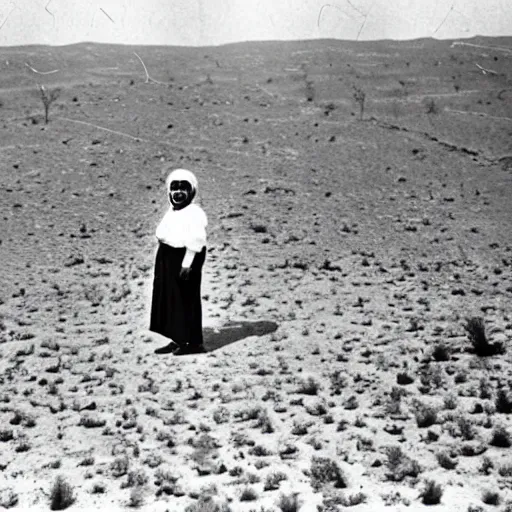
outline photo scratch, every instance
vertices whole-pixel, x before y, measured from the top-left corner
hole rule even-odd
[[[114,20],[112,18],[104,9],[100,7],[100,9],[104,14],[107,18],[108,17],[111,22],[115,24]]]
[[[55,18],[54,13],[49,10],[48,7],[52,1],[53,0],[49,0],[45,7],[45,11],[50,15],[51,15],[53,19],[53,23],[55,26]]]
[[[434,36],[441,28],[447,20],[450,15],[454,9],[455,5],[455,4],[456,3],[452,4],[448,12],[442,21],[433,33],[432,36]]]
[[[12,9],[9,12],[3,21],[0,25],[0,30],[1,30],[14,10],[15,10],[16,6],[17,5],[13,5]]]
[[[320,9],[317,20],[317,27],[320,28],[320,24],[322,15],[325,8],[330,8],[335,9],[340,12],[342,13],[349,18],[354,19],[356,19],[354,17],[350,15],[338,6],[337,5],[329,4],[324,4]]]

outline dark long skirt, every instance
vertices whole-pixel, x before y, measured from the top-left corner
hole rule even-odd
[[[203,344],[202,326],[201,281],[202,267],[204,263],[206,254],[206,248],[195,255],[188,280],[180,279],[179,275],[186,248],[175,248],[160,242],[157,252],[155,263],[150,324],[149,330],[171,339],[179,345],[190,344],[194,346]]]

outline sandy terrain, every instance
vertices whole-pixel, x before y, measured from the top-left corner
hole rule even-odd
[[[65,47],[2,48],[0,65],[0,505],[24,511],[70,506],[69,510],[248,511],[424,510],[432,499],[438,511],[512,510],[512,358],[512,136],[512,38],[475,38],[469,46],[433,41],[354,43],[332,41],[240,44],[214,48],[121,47],[84,44]],[[156,227],[166,208],[163,164],[192,169],[199,178],[201,203],[209,217],[209,247],[203,286],[207,355],[180,357],[154,355],[153,350],[165,341],[147,331]],[[486,357],[475,353],[465,325],[475,317],[482,317],[488,342],[504,349]],[[45,125],[38,85],[61,90]],[[365,92],[363,116],[353,94]]]

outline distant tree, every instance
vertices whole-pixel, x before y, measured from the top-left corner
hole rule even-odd
[[[364,115],[364,111],[365,105],[366,94],[362,89],[355,86],[354,87],[354,92],[353,97],[356,102],[359,105],[360,111],[359,119],[362,120]]]
[[[47,90],[43,85],[39,85],[40,89],[41,99],[43,103],[45,115],[45,124],[48,124],[49,120],[49,114],[50,106],[56,101],[60,94],[60,90],[58,89]]]

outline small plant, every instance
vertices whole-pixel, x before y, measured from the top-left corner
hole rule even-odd
[[[428,98],[425,103],[425,105],[426,113],[430,115],[435,115],[439,113],[439,108],[437,104],[433,98]]]
[[[283,512],[298,512],[301,506],[301,502],[300,501],[297,492],[289,495],[280,494],[278,501],[276,503],[277,507]]]
[[[50,494],[50,510],[63,510],[68,508],[75,502],[75,498],[74,494],[73,489],[69,483],[60,475],[58,475],[51,489]]]
[[[359,106],[359,120],[363,120],[365,106],[366,94],[362,89],[355,86],[354,85],[354,90],[353,97],[356,102]]]
[[[49,120],[49,111],[52,104],[56,101],[60,94],[60,90],[58,89],[47,90],[43,85],[39,85],[41,100],[43,102],[45,117],[45,124],[48,124]]]
[[[425,487],[419,495],[422,499],[423,504],[428,505],[434,505],[440,503],[443,492],[441,485],[436,483],[434,480],[429,479],[425,483]]]
[[[500,495],[498,492],[494,492],[489,490],[485,490],[482,495],[482,502],[489,505],[493,505],[496,506],[500,504],[501,498],[500,500]]]
[[[318,457],[314,456],[312,459],[310,471],[311,480],[311,484],[314,490],[317,491],[325,484],[332,482],[334,483],[334,487],[339,488],[347,488],[347,479],[343,472],[336,462],[326,457]]]

